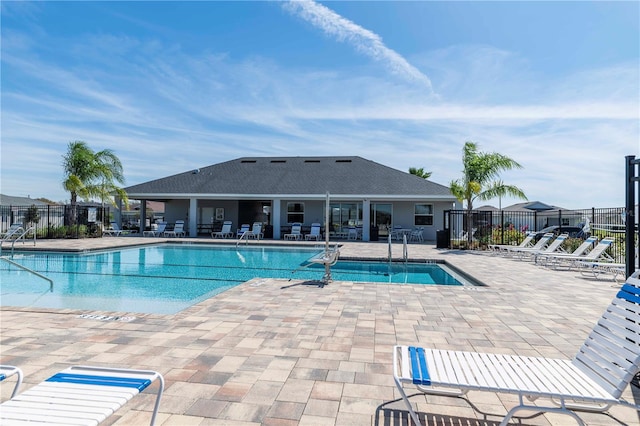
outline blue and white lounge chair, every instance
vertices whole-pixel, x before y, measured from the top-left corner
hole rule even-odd
[[[421,424],[403,388],[403,383],[414,384],[422,393],[452,396],[461,396],[470,391],[480,391],[518,395],[519,403],[508,412],[500,424],[505,426],[517,411],[530,410],[536,412],[553,412],[571,415],[580,425],[585,425],[575,411],[604,412],[616,403],[640,410],[640,406],[625,400],[620,396],[640,369],[640,280],[638,271],[627,280],[597,323],[574,358],[570,360],[499,354],[441,350],[410,346],[395,346],[393,352],[394,381],[416,425]],[[548,398],[553,403],[545,405],[524,404],[525,397],[531,401],[540,398]]]
[[[231,229],[232,225],[232,221],[224,221],[223,224],[221,231],[211,233],[213,239],[214,238],[232,238],[234,234],[232,230]]]
[[[317,241],[321,240],[322,236],[321,231],[321,224],[319,223],[312,223],[310,231],[310,233],[305,235],[305,240],[313,240]]]
[[[292,224],[290,233],[288,233],[284,234],[284,239],[287,240],[300,240],[302,237],[301,230],[302,224],[298,222],[292,223]]]
[[[141,392],[155,381],[160,381],[150,425],[154,425],[164,386],[164,380],[161,374],[153,371],[82,366],[72,366],[6,401],[0,405],[0,424],[25,424],[29,422],[40,425],[54,424],[61,425],[96,425],[105,420],[132,398]]]
[[[0,365],[0,382],[5,380],[14,375],[17,377],[15,385],[10,398],[14,398],[18,391],[23,379],[23,374],[20,368],[15,366],[5,365]]]
[[[250,225],[248,224],[242,224],[240,228],[237,230],[236,235],[237,238],[241,238],[243,237],[245,233],[250,231]]]

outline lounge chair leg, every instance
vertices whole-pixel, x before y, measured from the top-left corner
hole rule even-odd
[[[159,388],[157,394],[156,400],[150,424],[150,426],[154,426],[159,407],[162,394],[163,394],[164,386],[164,379],[162,375],[159,375],[158,379],[159,383]]]
[[[417,426],[422,426],[416,412],[414,411],[408,398],[399,380],[395,377],[394,376],[394,380],[399,391],[409,411],[411,417],[416,425]]]
[[[513,417],[515,413],[521,410],[529,410],[540,413],[545,412],[554,412],[569,415],[573,417],[577,422],[581,426],[585,426],[585,425],[581,418],[574,412],[569,410],[562,403],[561,407],[528,406],[524,404],[523,400],[522,395],[519,395],[520,404],[512,408],[503,419],[500,424],[500,426],[507,426],[510,419]]]

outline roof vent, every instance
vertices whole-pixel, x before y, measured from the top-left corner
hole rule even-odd
[[[198,174],[200,171],[200,169],[194,169],[192,172],[192,174]]]
[[[256,163],[256,160],[241,160],[241,163]]]
[[[349,159],[338,159],[337,158],[336,163],[350,163],[353,161]]]

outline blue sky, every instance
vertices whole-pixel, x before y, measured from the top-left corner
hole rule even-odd
[[[464,141],[478,142],[481,151],[504,153],[522,164],[524,169],[502,173],[503,181],[523,188],[529,199],[569,208],[624,206],[624,156],[640,154],[640,2],[463,2],[459,1],[389,2],[11,2],[1,2],[1,193],[66,201],[70,196],[62,189],[62,158],[70,141],[85,140],[94,150],[112,149],[123,162],[127,186],[244,156],[358,155],[403,171],[419,166],[434,173],[430,179],[445,186],[461,176]],[[503,198],[503,206],[519,201]]]

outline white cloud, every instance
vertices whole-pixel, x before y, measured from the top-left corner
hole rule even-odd
[[[339,15],[330,9],[311,0],[296,0],[283,3],[283,8],[319,28],[328,35],[335,37],[338,41],[348,43],[356,48],[361,53],[384,64],[394,73],[412,81],[417,82],[432,90],[430,79],[395,51],[386,47],[381,38],[376,34]]]

